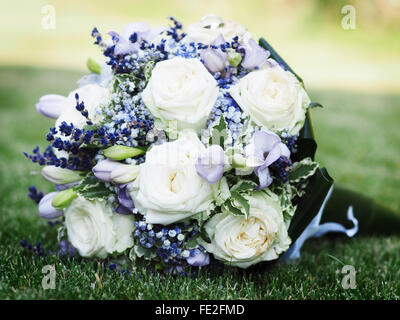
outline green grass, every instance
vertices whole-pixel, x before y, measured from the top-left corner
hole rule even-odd
[[[48,93],[65,94],[74,88],[80,74],[65,71],[28,68],[2,67],[0,71],[0,285],[0,299],[268,299],[400,299],[399,271],[400,259],[400,235],[389,237],[326,238],[310,241],[304,246],[302,258],[291,265],[274,264],[267,271],[239,272],[228,271],[222,274],[202,274],[192,278],[152,275],[143,270],[126,277],[107,269],[107,265],[94,260],[61,259],[51,256],[40,258],[21,249],[18,242],[25,237],[31,244],[41,240],[44,246],[54,247],[56,231],[39,218],[34,204],[26,195],[27,187],[34,184],[44,191],[50,191],[51,186],[38,175],[39,167],[26,161],[21,151],[30,151],[35,145],[46,146],[44,135],[53,122],[36,114],[34,105],[41,95]],[[311,98],[324,104],[325,108],[313,111],[313,116],[319,146],[317,157],[328,169],[338,183],[373,197],[396,211],[400,211],[400,202],[398,195],[400,184],[399,143],[398,119],[400,115],[399,96],[310,90]],[[357,288],[345,290],[341,285],[341,264],[330,255],[347,264],[353,265],[357,272],[356,280]],[[41,285],[42,277],[42,267],[48,264],[56,265],[56,290],[43,290]],[[101,279],[101,287],[94,277],[96,273]]]

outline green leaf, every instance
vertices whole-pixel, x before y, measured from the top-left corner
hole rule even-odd
[[[99,181],[94,175],[92,172],[89,172],[80,183],[79,185],[74,188],[74,190],[78,191],[78,190],[82,189],[87,185],[93,185],[98,183]]]
[[[250,206],[247,199],[243,197],[240,193],[236,192],[232,192],[231,195],[231,197],[234,201],[237,201],[240,205],[239,209],[238,206],[235,205],[235,202],[232,202],[232,204],[240,210],[243,211],[242,208],[244,209],[244,214],[245,212],[246,220],[249,216]]]
[[[244,216],[245,214],[246,213],[236,207],[231,203],[231,199],[228,199],[224,204],[225,210],[229,211],[232,214],[236,216]]]
[[[92,200],[100,198],[106,199],[112,192],[108,189],[107,189],[103,183],[99,183],[95,185],[88,185],[84,188],[78,191],[78,194],[84,197],[88,200]]]
[[[57,229],[57,242],[60,242],[64,237],[66,233],[66,228],[64,224],[58,228]]]
[[[135,262],[136,258],[136,255],[135,248],[131,248],[129,252],[129,256],[128,254],[129,259],[133,262]]]
[[[306,158],[298,162],[294,163],[289,172],[289,182],[292,183],[297,183],[301,181],[301,180],[305,180],[312,176],[315,172],[319,165],[317,162],[313,162],[310,158]]]
[[[329,254],[327,254],[327,256],[334,260],[338,262],[342,265],[344,266],[346,264],[341,261],[341,260],[334,256]]]
[[[241,180],[231,188],[231,192],[239,192],[237,193],[244,192],[253,191],[254,189],[257,185],[255,182],[248,180]]]
[[[108,189],[106,187],[104,183],[99,181],[94,175],[91,171],[86,176],[81,182],[78,186],[74,187],[73,190],[82,196],[89,200],[92,200],[98,198],[108,198],[108,196],[113,193]]]
[[[209,144],[211,145],[215,144],[216,145],[220,145],[223,149],[228,138],[227,124],[223,116],[221,114],[218,124],[214,125],[212,129],[211,130],[211,135],[209,140]]]
[[[152,60],[150,61],[145,65],[144,69],[144,73],[146,81],[148,81],[150,79],[152,72],[153,68],[154,70],[155,62]]]
[[[231,195],[230,192],[226,177],[222,177],[222,179],[218,182],[216,186],[214,188],[214,185],[211,185],[212,190],[213,190],[215,202],[217,206],[219,206],[223,204],[230,196]]]
[[[199,227],[199,232],[200,236],[202,239],[203,240],[208,243],[211,243],[211,239],[209,238],[207,233],[205,229],[205,224],[204,224]]]
[[[156,256],[156,252],[154,252],[154,250],[146,248],[140,245],[135,245],[134,247],[134,251],[137,257],[142,258],[146,260],[151,260],[155,258]]]
[[[197,220],[198,224],[201,225],[207,220],[210,215],[210,211],[206,210],[201,212],[200,212],[195,215],[190,217],[190,219],[194,219]]]
[[[316,102],[311,102],[308,107],[311,109],[314,108],[318,107],[323,108],[323,107],[320,103]]]
[[[190,238],[190,240],[186,242],[186,248],[190,250],[191,249],[193,249],[197,247],[198,245],[198,241],[201,236],[200,233],[198,233],[196,234]]]

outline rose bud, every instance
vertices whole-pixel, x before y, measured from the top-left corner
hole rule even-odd
[[[114,145],[104,150],[104,156],[110,159],[115,160],[122,160],[140,155],[146,152],[146,151],[140,148],[129,147],[120,145]]]
[[[40,98],[39,101],[36,105],[36,110],[40,113],[46,117],[54,119],[57,119],[60,115],[68,102],[67,98],[61,95],[51,94],[47,95],[45,95]]]
[[[228,57],[226,52],[224,52],[219,48],[215,49],[210,46],[206,49],[201,51],[200,55],[202,60],[203,60],[205,66],[211,73],[222,72],[226,66],[228,61]],[[219,46],[224,43],[226,42],[221,34],[213,43],[212,46]]]
[[[52,206],[58,210],[64,209],[64,208],[68,207],[71,203],[77,196],[77,192],[72,189],[68,189],[63,191],[62,191],[55,195],[51,203]]]
[[[116,168],[120,166],[124,166],[121,163],[107,159],[105,160],[99,161],[92,169],[93,174],[100,180],[103,181],[107,182],[111,182],[111,172]]]
[[[122,164],[111,171],[111,179],[114,183],[118,183],[121,184],[130,182],[136,179],[139,174],[140,169],[140,165],[124,165]]]
[[[66,184],[74,182],[81,180],[84,174],[82,171],[80,171],[72,170],[54,166],[46,166],[42,169],[41,173],[44,178],[48,181],[58,185],[61,184]]]
[[[47,219],[53,219],[59,217],[63,214],[63,211],[59,210],[52,206],[52,202],[54,197],[59,193],[57,192],[51,192],[43,197],[40,201],[38,205],[39,216],[42,218]]]

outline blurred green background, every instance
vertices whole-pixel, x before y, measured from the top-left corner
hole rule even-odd
[[[111,30],[120,31],[125,24],[134,21],[147,21],[153,26],[167,24],[166,16],[172,15],[185,24],[198,20],[204,15],[213,13],[238,22],[245,26],[257,37],[262,36],[266,37],[305,80],[309,87],[351,89],[369,92],[374,91],[400,91],[400,73],[400,0],[394,0],[186,0],[129,0],[63,1],[17,0],[13,1],[1,0],[0,23],[1,36],[0,49],[0,64],[30,65],[83,70],[88,56],[100,57],[99,51],[92,44],[90,33],[94,26],[105,33]],[[343,5],[353,5],[356,11],[356,30],[343,30],[341,21],[344,16],[341,12]],[[41,11],[47,5],[51,5],[55,8],[56,18],[56,29],[43,29],[42,22],[46,14]]]
[[[147,21],[153,26],[168,24],[167,17],[171,15],[186,24],[200,19],[203,15],[213,13],[235,21],[247,27],[254,37],[264,36],[296,72],[303,78],[312,100],[323,104],[325,109],[313,109],[313,118],[318,144],[317,158],[328,170],[338,184],[372,197],[386,206],[400,213],[400,40],[400,0],[263,0],[176,0],[172,1],[132,0],[62,1],[0,0],[0,240],[0,298],[41,298],[45,297],[76,298],[214,298],[399,298],[400,287],[398,266],[400,262],[399,237],[363,238],[333,242],[326,240],[308,243],[304,249],[304,259],[300,259],[295,265],[276,270],[263,280],[228,275],[224,278],[200,278],[191,292],[191,283],[181,280],[175,288],[171,279],[159,283],[172,286],[170,292],[151,291],[156,280],[149,279],[137,284],[128,283],[122,284],[113,276],[105,294],[97,290],[96,294],[89,289],[93,267],[91,263],[60,262],[52,258],[42,261],[33,256],[22,255],[18,243],[25,236],[31,243],[40,240],[50,244],[55,237],[55,230],[50,230],[44,221],[39,219],[35,205],[26,196],[28,186],[34,184],[44,191],[50,191],[51,186],[38,175],[40,168],[23,157],[22,152],[31,150],[37,145],[46,146],[45,135],[53,121],[42,117],[35,111],[35,104],[42,95],[50,93],[66,94],[76,87],[76,82],[86,71],[86,61],[89,56],[101,62],[102,57],[89,34],[95,25],[101,32],[120,31],[125,24],[136,21]],[[335,276],[336,262],[327,257],[328,253],[356,266],[366,281],[354,291],[343,291],[336,283]],[[47,263],[54,263],[63,270],[65,284],[53,293],[38,291],[42,275],[37,267]],[[342,8],[345,4],[354,6],[356,14],[356,29],[342,28]],[[46,29],[41,26],[46,13],[42,12],[45,5],[53,5],[56,15],[56,29]],[[79,291],[82,273],[88,274],[87,287]],[[242,280],[245,284],[237,291],[233,282]],[[74,285],[66,281],[64,271],[74,279]],[[266,281],[275,285],[266,290]],[[376,278],[376,282],[366,282]]]

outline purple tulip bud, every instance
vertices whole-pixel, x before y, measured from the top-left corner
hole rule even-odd
[[[123,215],[130,215],[132,214],[132,210],[127,208],[122,205],[118,205],[116,209],[115,208],[115,212],[116,212]]]
[[[129,190],[131,186],[132,183],[128,183],[128,184],[121,185],[118,190],[118,200],[121,205],[130,210],[131,210],[134,208],[134,204],[130,195]]]
[[[63,213],[63,211],[59,210],[58,210],[52,206],[52,201],[54,197],[59,193],[57,192],[51,192],[43,197],[40,201],[38,205],[39,215],[41,218],[48,219],[52,219],[60,217]]]
[[[116,168],[122,164],[118,162],[107,159],[99,162],[92,169],[93,174],[100,180],[107,182],[111,182],[111,172]]]
[[[186,258],[187,263],[191,265],[192,266],[199,267],[207,265],[210,263],[210,258],[208,254],[209,253],[201,252],[200,250],[200,252],[195,255],[196,256]]]
[[[36,110],[44,116],[49,118],[56,119],[60,116],[65,107],[68,102],[67,98],[61,95],[53,94],[48,94],[50,95],[45,95],[40,98],[38,103],[36,105]]]
[[[224,52],[219,48],[215,49],[211,46],[219,46],[226,42],[221,34],[213,43],[210,47],[201,51],[200,56],[203,61],[206,68],[212,73],[220,72],[223,71],[226,66],[228,61],[228,57],[226,52]]]
[[[268,60],[269,55],[270,57],[270,52],[261,47],[252,39],[250,39],[247,46],[242,46],[238,49],[243,49],[245,53],[244,58],[241,64],[244,68],[249,69],[253,69],[262,67]]]
[[[224,151],[221,146],[217,145],[212,145],[205,150],[205,151],[200,154],[198,158],[195,166],[198,174],[207,181],[211,184],[215,183],[221,179],[223,175],[224,169],[224,157],[225,159]]]

